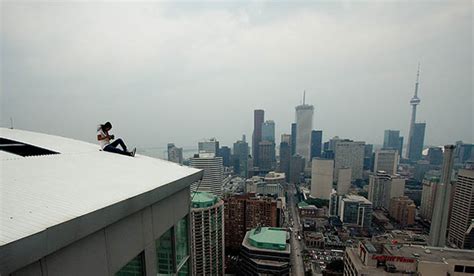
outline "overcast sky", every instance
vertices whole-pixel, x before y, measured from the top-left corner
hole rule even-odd
[[[95,130],[98,123],[111,121],[116,135],[124,138],[129,144],[141,147],[164,147],[169,141],[189,148],[205,137],[215,137],[225,145],[230,145],[244,134],[251,140],[254,108],[265,109],[265,118],[276,121],[277,142],[281,133],[288,133],[295,116],[295,106],[301,102],[302,94],[306,89],[306,101],[315,106],[314,129],[323,129],[324,141],[335,135],[381,145],[384,129],[398,129],[407,137],[410,113],[409,101],[414,92],[417,64],[421,63],[418,115],[416,120],[427,123],[425,144],[440,145],[461,140],[474,143],[473,80],[473,7],[471,1],[435,2],[431,1],[375,2],[264,2],[260,1],[147,3],[129,2],[52,2],[1,1],[1,124],[8,127],[12,116],[16,128],[55,134],[95,142]]]

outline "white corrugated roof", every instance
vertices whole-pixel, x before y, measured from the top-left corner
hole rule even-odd
[[[45,230],[50,227],[70,220],[154,189],[198,172],[198,169],[183,166],[170,162],[139,155],[131,157],[100,151],[99,146],[67,138],[25,131],[0,128],[0,137],[30,144],[58,152],[61,154],[28,157],[24,157],[0,151],[0,246]]]

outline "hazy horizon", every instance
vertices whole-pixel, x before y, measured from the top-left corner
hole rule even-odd
[[[471,1],[443,2],[289,2],[245,1],[239,2],[164,2],[150,3],[128,2],[55,2],[1,1],[1,125],[9,128],[11,116],[16,128],[70,137],[95,143],[96,125],[110,120],[114,126],[113,132],[132,146],[164,148],[169,141],[188,149],[204,138],[216,137],[222,145],[231,146],[245,134],[251,145],[254,109],[265,109],[265,120],[275,120],[277,143],[282,133],[290,133],[290,124],[294,121],[295,106],[301,103],[303,91],[306,90],[306,102],[315,106],[314,129],[323,129],[323,142],[335,136],[382,145],[384,129],[397,129],[407,139],[411,108],[409,102],[413,95],[418,62],[421,67],[417,122],[426,122],[425,145],[443,145],[460,140],[474,144],[474,98],[472,86],[472,41],[473,5]]]

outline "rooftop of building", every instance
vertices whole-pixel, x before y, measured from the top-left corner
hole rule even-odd
[[[282,228],[266,227],[258,227],[248,231],[244,240],[244,242],[247,241],[252,246],[259,249],[270,250],[284,251],[289,250],[289,246],[286,241],[287,241],[287,237],[288,233],[287,233],[286,229]]]
[[[194,192],[192,195],[192,207],[195,208],[206,208],[210,207],[214,205],[219,201],[218,197],[210,193],[206,192]]]
[[[5,151],[5,143],[0,148],[1,171],[0,178],[1,207],[0,212],[0,247],[24,238],[41,233],[50,238],[54,238],[54,233],[60,232],[60,227],[82,227],[77,236],[85,233],[85,225],[90,213],[94,215],[97,227],[102,227],[119,219],[109,211],[113,208],[122,210],[120,216],[130,214],[188,187],[202,177],[202,171],[163,160],[137,155],[133,158],[128,156],[101,151],[98,145],[62,137],[21,130],[0,128],[0,137],[16,143],[23,143],[57,153],[24,157],[20,155]]]
[[[285,178],[285,173],[273,172],[269,172],[269,173],[265,175],[264,179],[276,179]]]
[[[347,194],[343,199],[343,200],[348,201],[352,201],[363,202],[368,204],[372,204],[372,202],[368,200],[368,199],[363,196],[351,194]]]
[[[396,256],[413,257],[423,261],[438,262],[443,262],[450,259],[455,260],[465,260],[474,261],[474,255],[472,250],[452,249],[448,248],[434,247],[430,247],[418,245],[397,245],[385,245],[385,249],[392,255]]]

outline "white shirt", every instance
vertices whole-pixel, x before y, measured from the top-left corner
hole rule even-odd
[[[103,140],[99,140],[99,144],[102,150],[103,149],[108,145],[110,144],[110,143],[109,139],[101,139]],[[101,129],[103,128],[100,128],[97,133],[98,137],[100,135],[102,137],[107,137],[107,134]]]

